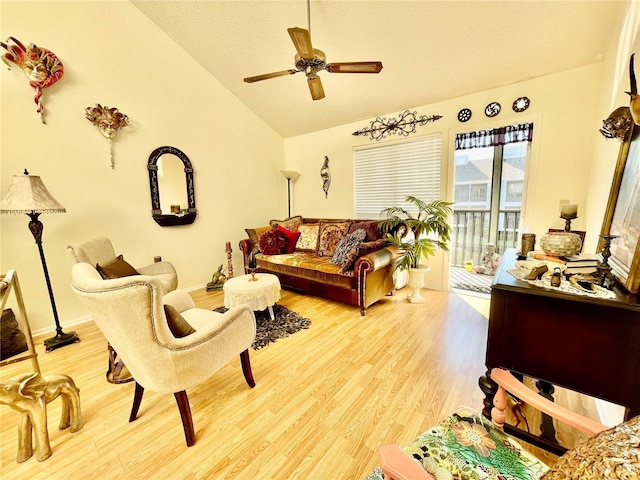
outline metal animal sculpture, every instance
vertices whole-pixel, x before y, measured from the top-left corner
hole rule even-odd
[[[630,80],[630,91],[626,92],[630,97],[630,109],[631,115],[636,125],[640,125],[640,95],[638,95],[637,83],[634,71],[634,60],[635,52],[630,58],[629,70]]]
[[[324,162],[321,168],[320,173],[323,183],[323,190],[325,194],[325,198],[328,198],[328,191],[330,186],[331,180],[331,175],[329,167],[329,160],[327,156],[324,157]]]
[[[79,390],[71,378],[66,375],[42,375],[38,373],[27,373],[9,380],[0,380],[0,403],[4,404],[21,413],[20,423],[18,429],[18,444],[17,463],[24,462],[33,455],[32,438],[32,429],[35,429],[36,460],[43,461],[50,457],[52,453],[49,441],[47,425],[47,414],[46,405],[59,396],[62,396],[62,413],[59,428],[64,429],[70,426],[70,432],[76,432],[83,427],[83,421],[81,413]]]
[[[36,93],[34,99],[42,123],[46,123],[44,119],[44,108],[40,101],[43,93],[42,89],[52,85],[60,79],[63,75],[64,70],[63,65],[57,57],[49,50],[30,44],[26,47],[14,37],[10,37],[6,40],[8,43],[0,42],[0,46],[9,52],[1,57],[10,69],[11,67],[10,61],[19,66],[28,77],[30,85],[35,89]],[[13,45],[7,44],[11,41],[15,44]]]
[[[608,139],[615,138],[621,141],[624,141],[633,122],[631,116],[629,107],[625,106],[616,108],[607,119],[603,120],[603,126],[600,130],[600,133]]]

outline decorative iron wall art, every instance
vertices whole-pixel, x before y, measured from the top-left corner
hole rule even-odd
[[[108,139],[111,168],[114,169],[114,162],[112,144],[112,140],[120,129],[128,125],[129,121],[128,116],[120,112],[115,107],[111,108],[98,104],[94,107],[87,107],[85,110],[87,119],[95,125],[103,136]]]
[[[387,119],[384,117],[378,117],[374,120],[370,122],[370,127],[355,131],[352,135],[357,136],[365,136],[370,135],[371,140],[381,141],[387,135],[392,135],[397,134],[403,136],[407,136],[416,132],[416,126],[420,125],[422,126],[434,121],[441,119],[442,115],[435,115],[427,116],[425,115],[417,116],[417,112],[413,112],[406,110],[397,118]]]
[[[46,124],[44,117],[44,108],[40,101],[43,94],[42,89],[51,86],[63,76],[64,69],[62,64],[55,54],[46,49],[38,47],[34,44],[30,44],[26,47],[18,40],[14,37],[10,37],[6,40],[8,43],[0,42],[0,46],[9,52],[2,56],[3,60],[11,70],[11,63],[18,65],[26,75],[29,80],[29,84],[35,89],[34,101],[37,106],[37,112],[43,124]],[[7,44],[13,42],[13,45]]]
[[[327,156],[324,157],[324,162],[321,168],[320,173],[323,184],[323,190],[325,194],[325,198],[328,198],[328,191],[330,186],[331,180],[331,173],[329,167],[329,160]]]

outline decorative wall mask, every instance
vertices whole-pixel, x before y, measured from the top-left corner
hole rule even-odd
[[[36,91],[34,98],[40,118],[42,123],[46,123],[44,119],[44,108],[40,101],[43,93],[42,89],[52,85],[60,79],[63,75],[64,70],[63,65],[56,56],[49,50],[30,44],[26,47],[14,37],[10,37],[5,41],[14,43],[14,46],[0,41],[0,46],[9,52],[1,57],[11,70],[11,62],[19,66],[29,79],[29,83]]]
[[[111,168],[114,169],[114,163],[112,145],[112,140],[120,129],[128,125],[129,121],[128,116],[120,112],[119,113],[117,108],[110,108],[106,106],[102,107],[99,103],[94,107],[87,107],[85,110],[87,119],[97,126],[101,134],[108,139]]]
[[[365,136],[370,135],[371,140],[382,140],[387,134],[392,135],[397,133],[402,136],[407,136],[410,134],[415,133],[417,125],[425,125],[430,122],[438,120],[443,117],[440,115],[424,116],[417,117],[417,112],[412,112],[408,110],[399,115],[398,119],[393,118],[388,120],[384,117],[378,117],[373,121],[370,122],[370,126],[352,133],[355,136]]]
[[[632,124],[632,120],[629,107],[623,106],[617,108],[611,113],[607,119],[603,120],[603,127],[598,131],[607,139],[616,138],[621,141],[624,141]]]
[[[638,95],[637,83],[634,71],[634,60],[635,52],[630,58],[629,70],[630,80],[630,91],[626,92],[630,97],[630,110],[633,120],[636,125],[640,125],[640,95]]]
[[[329,167],[329,160],[327,156],[324,157],[324,162],[322,166],[320,171],[320,175],[322,179],[323,185],[323,190],[325,194],[325,198],[328,198],[328,191],[330,186],[331,180],[331,173]]]

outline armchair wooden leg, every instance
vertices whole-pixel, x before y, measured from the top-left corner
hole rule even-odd
[[[137,417],[137,416],[145,388],[136,382],[135,385],[134,399],[130,416],[129,421],[130,422],[134,421]]]
[[[247,383],[251,388],[255,387],[255,383],[252,372],[251,367],[249,353],[248,349],[240,354],[242,369],[245,379]]]
[[[191,413],[188,398],[185,390],[174,393],[181,417],[187,445],[189,447],[195,444],[195,435]]]

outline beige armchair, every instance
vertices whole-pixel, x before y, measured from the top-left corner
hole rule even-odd
[[[111,242],[107,237],[98,237],[85,242],[68,244],[67,249],[76,262],[83,262],[88,263],[94,267],[98,264],[103,265],[110,264],[116,260],[116,256],[115,251]],[[162,261],[141,267],[135,267],[135,270],[142,275],[148,275],[156,277],[160,282],[166,292],[170,292],[176,289],[178,284],[178,280],[176,271],[172,264],[168,262]]]
[[[76,263],[72,270],[72,288],[110,344],[118,351],[136,381],[134,401],[129,421],[135,420],[145,388],[159,392],[174,393],[181,414],[187,446],[195,444],[195,435],[186,390],[205,381],[239,353],[245,379],[250,387],[255,386],[250,364],[249,353],[256,331],[254,314],[245,304],[229,310],[223,314],[203,309],[196,308],[190,295],[182,291],[175,291],[163,296],[163,289],[156,277],[141,275],[103,280],[97,270],[87,263]],[[185,320],[196,331],[176,339],[169,321],[175,319],[175,311],[179,312],[181,320]],[[165,304],[172,307],[166,314]]]

